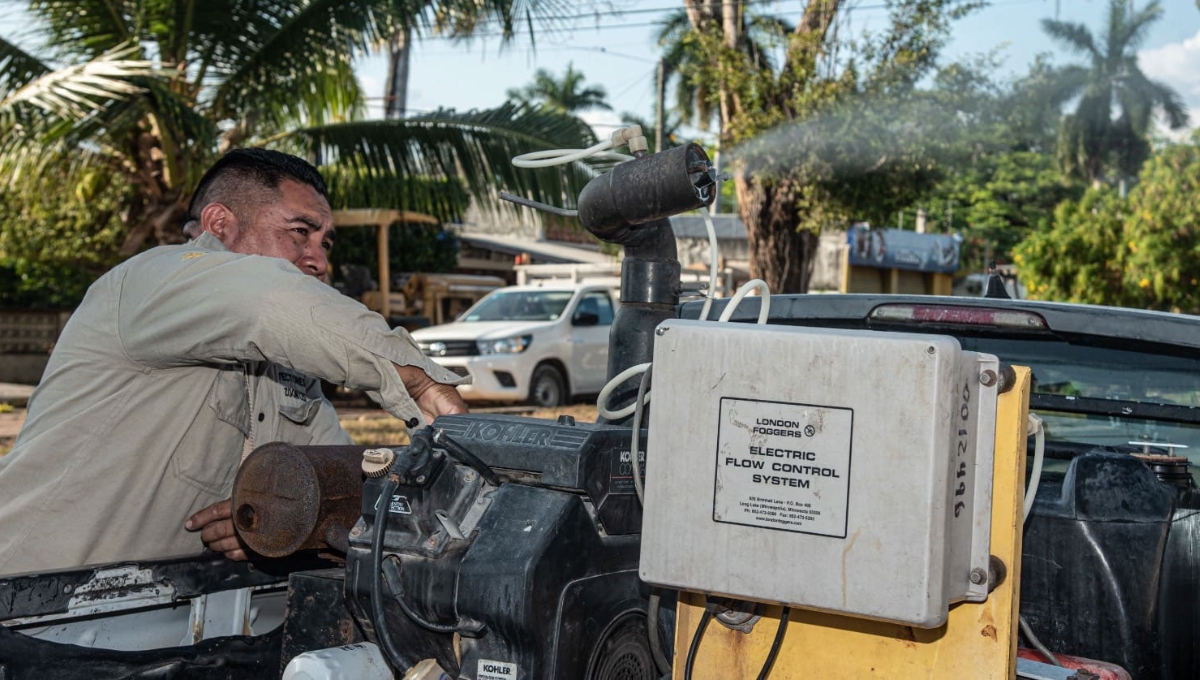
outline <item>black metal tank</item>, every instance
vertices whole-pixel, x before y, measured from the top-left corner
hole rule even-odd
[[[1137,680],[1200,679],[1200,493],[1183,460],[1160,457],[1148,462],[1127,454],[1092,452],[1074,458],[1064,474],[1048,474],[1042,480],[1024,535],[1020,602],[1021,612],[1036,634],[1051,650],[1120,664]]]

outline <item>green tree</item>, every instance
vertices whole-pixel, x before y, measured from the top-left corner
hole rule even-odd
[[[545,69],[538,69],[531,83],[522,88],[512,88],[506,93],[510,100],[526,104],[540,104],[551,110],[570,115],[589,110],[611,110],[611,106],[606,102],[607,92],[603,86],[584,86],[585,77],[583,73],[574,69],[573,62],[569,62],[561,79]]]
[[[388,121],[361,121],[364,98],[352,71],[352,57],[379,44],[400,27],[467,36],[479,20],[498,16],[510,36],[513,18],[533,6],[567,6],[557,0],[481,3],[470,0],[214,0],[210,2],[114,2],[110,0],[29,0],[28,9],[42,27],[40,46],[29,50],[0,38],[0,175],[7,180],[11,196],[28,196],[38,177],[56,176],[59,194],[74,194],[99,172],[129,190],[121,200],[117,255],[124,258],[150,243],[177,240],[189,196],[200,175],[222,151],[239,146],[271,146],[304,155],[324,169],[341,168],[338,178],[374,179],[373,207],[396,207],[434,213],[443,218],[455,201],[439,191],[454,177],[473,195],[489,201],[499,187],[540,200],[561,201],[592,175],[585,165],[539,173],[511,168],[510,158],[533,147],[556,148],[587,144],[592,133],[577,121],[535,107],[505,106],[490,111],[440,111],[422,117]],[[33,255],[19,248],[18,238],[6,239],[7,257]],[[99,219],[88,233],[101,233],[113,224]],[[16,6],[15,0],[0,0],[0,8]]]
[[[1154,153],[1142,169],[1136,185],[1123,200],[1112,187],[1091,188],[1080,201],[1066,201],[1056,210],[1053,229],[1031,235],[1017,247],[1015,261],[1032,298],[1126,306],[1196,314],[1200,312],[1200,147],[1193,143],[1173,145]]]
[[[1067,200],[1055,210],[1052,229],[1032,233],[1015,248],[1014,259],[1023,283],[1032,299],[1124,306],[1128,304],[1122,273],[1124,202],[1110,187],[1089,188],[1080,200]]]
[[[843,0],[809,0],[795,29],[786,36],[781,64],[766,64],[738,47],[744,2],[711,3],[700,0],[683,2],[701,54],[709,57],[689,78],[708,87],[709,98],[722,121],[722,145],[741,144],[733,172],[739,213],[748,231],[751,275],[765,280],[774,292],[806,291],[821,229],[826,223],[839,222],[862,210],[862,198],[869,198],[872,215],[889,216],[928,190],[941,176],[929,159],[944,144],[937,136],[924,141],[920,132],[937,130],[937,121],[946,119],[936,108],[906,97],[931,69],[947,35],[949,22],[973,7],[946,0],[899,0],[891,4],[887,31],[861,39],[849,60],[838,56],[839,41],[831,34],[843,8]]]
[[[655,42],[662,52],[664,87],[674,90],[674,108],[682,124],[709,130],[717,115],[710,81],[702,77],[710,63],[710,55],[706,53],[699,32],[694,28],[687,10],[681,9],[669,14],[655,35]],[[780,17],[741,10],[734,19],[738,24],[735,47],[745,54],[748,62],[759,68],[772,69],[776,67],[773,51],[786,43],[788,35],[795,31],[795,26]]]
[[[1065,47],[1086,57],[1090,64],[1062,70],[1058,83],[1066,95],[1080,97],[1075,111],[1063,120],[1058,153],[1064,171],[1096,184],[1111,170],[1121,179],[1134,177],[1150,152],[1149,134],[1155,112],[1162,112],[1172,130],[1181,128],[1187,124],[1187,111],[1179,95],[1167,85],[1149,79],[1139,68],[1137,53],[1152,23],[1162,17],[1162,7],[1156,0],[1135,12],[1126,0],[1109,0],[1107,23],[1101,35],[1095,36],[1085,25],[1047,19],[1042,21],[1044,30]]]

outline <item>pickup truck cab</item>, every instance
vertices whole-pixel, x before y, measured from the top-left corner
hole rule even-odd
[[[607,370],[608,337],[615,310],[615,298],[607,286],[582,284],[548,284],[510,287],[491,292],[451,323],[418,330],[412,333],[424,353],[438,363],[460,375],[473,377],[473,383],[459,389],[464,399],[479,401],[526,401],[539,406],[559,406],[575,395],[595,394],[603,387]]]

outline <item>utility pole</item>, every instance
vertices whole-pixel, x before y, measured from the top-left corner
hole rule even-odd
[[[664,59],[660,58],[657,64],[657,80],[656,95],[657,93],[656,110],[655,152],[661,152],[664,148],[664,122],[665,114],[664,110],[665,88],[665,64]]]
[[[385,119],[399,119],[404,117],[406,107],[407,89],[411,49],[411,28],[406,26],[398,29],[393,35],[389,45],[389,64],[385,95]]]

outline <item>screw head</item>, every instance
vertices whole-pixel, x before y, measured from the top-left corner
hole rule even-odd
[[[926,353],[932,355],[936,353],[936,349],[934,346],[930,346],[926,348]]]
[[[979,377],[980,383],[986,387],[991,387],[997,383],[997,375],[995,371],[989,369],[982,372]]]
[[[971,571],[969,578],[972,584],[979,585],[987,582],[987,573],[982,569],[976,568]]]
[[[663,336],[667,330],[667,328],[665,327],[660,327],[655,330],[655,334],[659,336]]]
[[[424,475],[420,475],[415,479],[416,483],[421,484],[425,482],[426,480],[426,476]]]
[[[358,527],[354,527],[350,532],[350,536],[356,537],[360,536],[363,532],[362,528]]]

